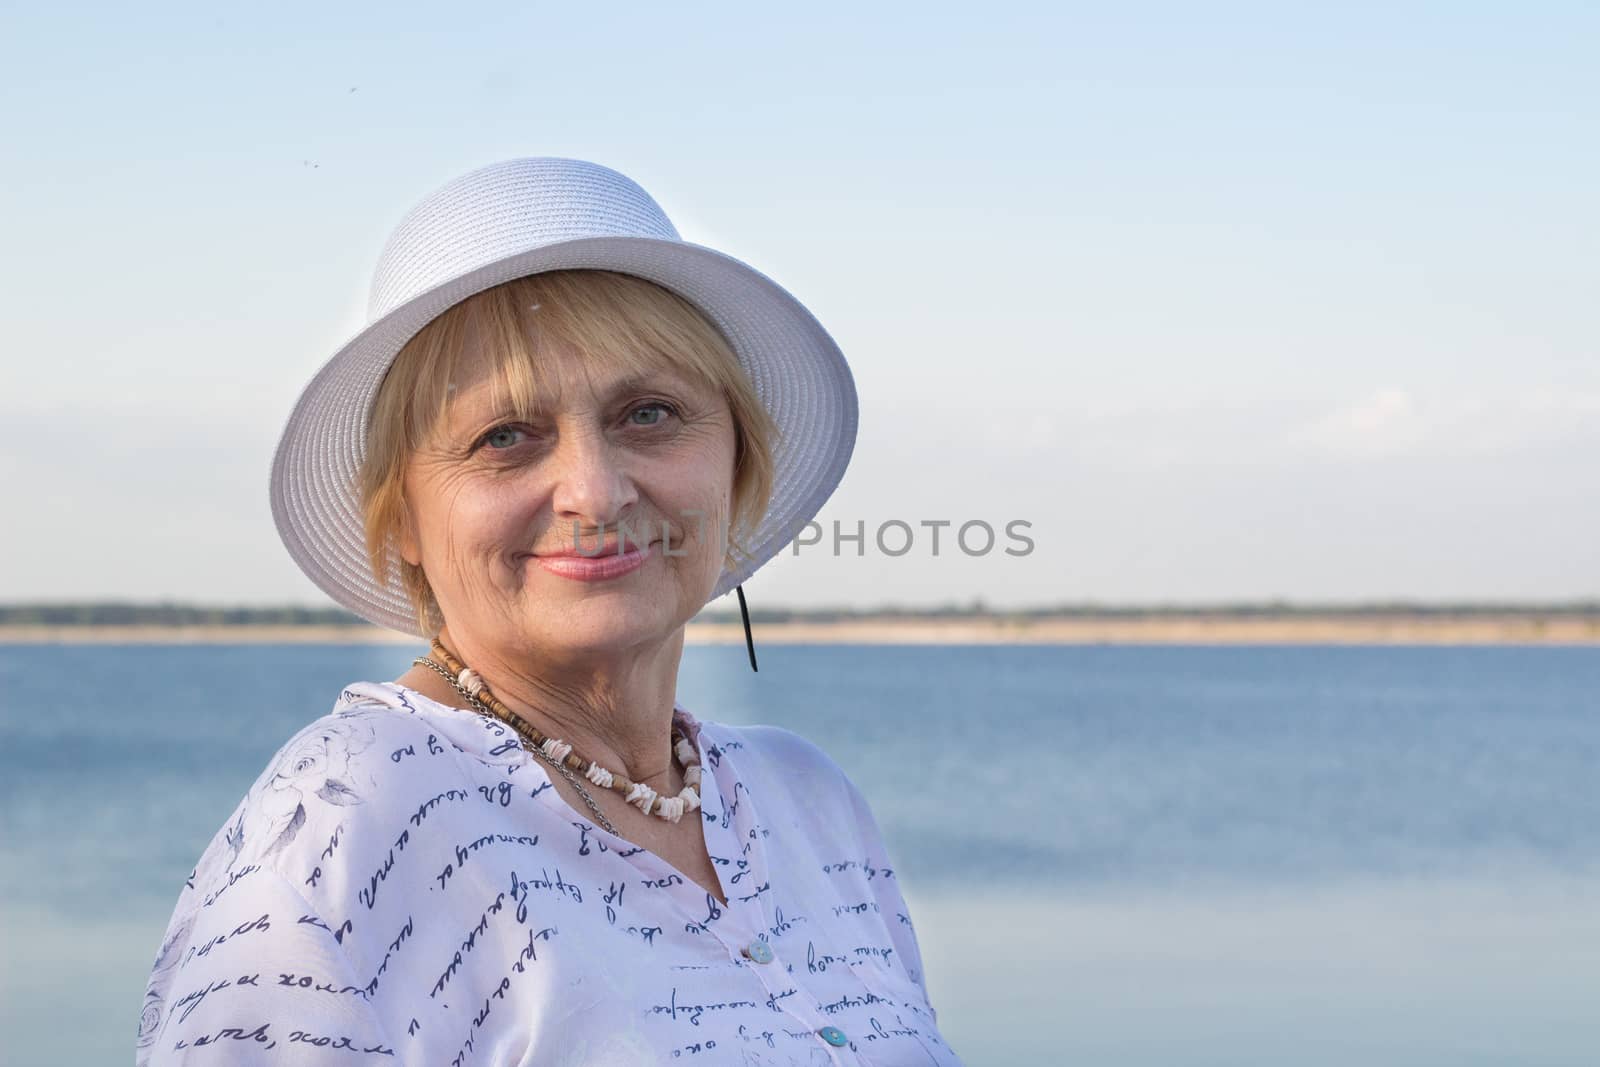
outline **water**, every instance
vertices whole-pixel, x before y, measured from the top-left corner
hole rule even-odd
[[[945,1035],[974,1067],[1025,1062],[1134,1064],[1591,1064],[1600,1060],[1600,836],[1600,648],[1121,647],[764,647],[756,675],[737,646],[686,649],[678,696],[703,719],[781,724],[812,738],[839,761],[874,803],[919,926],[931,995]],[[1,1015],[9,1065],[127,1063],[147,968],[180,885],[207,840],[283,739],[326,709],[347,681],[398,677],[416,650],[394,646],[0,646],[0,911],[7,927]]]

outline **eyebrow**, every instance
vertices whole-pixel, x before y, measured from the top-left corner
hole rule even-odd
[[[615,382],[606,394],[606,399],[611,399],[622,393],[631,392],[662,382],[687,388],[689,383],[671,371],[664,369],[658,369]]]
[[[668,386],[684,389],[693,389],[691,383],[670,370],[657,369],[613,382],[601,395],[602,404],[614,402],[619,396],[654,386]],[[512,412],[508,405],[499,405],[491,411],[487,410],[473,419],[473,423],[491,421],[509,416]],[[548,415],[551,411],[547,405],[538,409],[539,415]]]

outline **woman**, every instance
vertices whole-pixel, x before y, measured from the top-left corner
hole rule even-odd
[[[272,503],[279,530],[296,561],[332,598],[373,622],[429,638],[429,652],[396,681],[351,683],[328,714],[292,737],[219,831],[184,888],[151,974],[138,1043],[141,1063],[520,1064],[956,1064],[928,1005],[915,933],[879,831],[860,791],[821,750],[787,730],[700,722],[674,698],[686,621],[772,558],[817,511],[841,478],[854,444],[857,400],[848,367],[824,329],[783,289],[735,259],[682,241],[653,199],[625,176],[582,160],[513,159],[463,176],[426,198],[395,231],[376,270],[370,322],[307,386],[273,460]]]

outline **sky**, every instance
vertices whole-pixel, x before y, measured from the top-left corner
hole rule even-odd
[[[853,463],[819,517],[823,544],[782,553],[744,585],[752,607],[1288,601],[1558,599],[1600,596],[1600,304],[1592,296],[1600,226],[1600,8],[1579,4],[843,5],[559,5],[490,2],[450,14],[435,5],[0,5],[1,288],[6,292],[0,398],[0,481],[10,502],[0,532],[0,601],[111,599],[327,604],[278,542],[266,499],[271,449],[304,382],[364,321],[370,274],[389,231],[418,199],[458,174],[515,155],[575,156],[619,169],[648,189],[687,239],[731,253],[783,284],[827,326],[852,365],[862,411]],[[988,522],[997,545],[970,556],[920,534],[902,556],[881,551],[873,534],[893,521]],[[1024,522],[1031,552],[1006,555],[1010,522]],[[867,538],[832,552],[832,525]]]

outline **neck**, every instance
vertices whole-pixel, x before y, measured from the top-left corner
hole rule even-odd
[[[499,700],[544,734],[570,743],[579,755],[671,797],[682,789],[681,773],[674,763],[671,734],[677,671],[682,651],[683,627],[655,644],[630,648],[619,654],[552,662],[545,658],[536,663],[513,651],[475,642],[470,635],[453,635],[445,626],[438,639],[462,663],[477,673]]]

